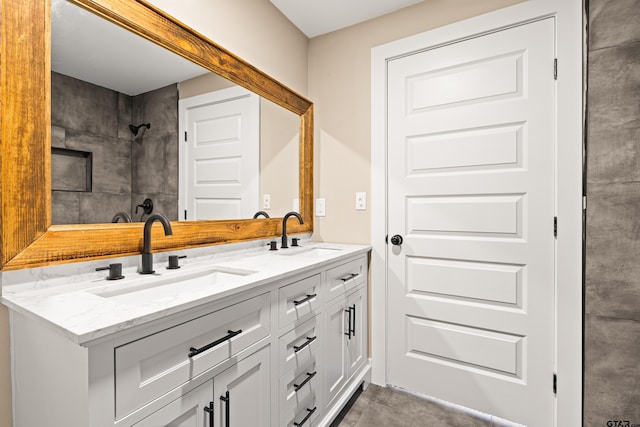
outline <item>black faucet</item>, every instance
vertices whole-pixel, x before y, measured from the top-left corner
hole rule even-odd
[[[303,219],[299,213],[293,211],[286,214],[283,219],[282,230],[282,234],[281,249],[288,248],[288,242],[286,232],[286,227],[287,221],[289,217],[294,216],[298,219],[300,224],[304,224],[304,223]]]
[[[144,227],[144,234],[142,258],[142,269],[139,274],[154,274],[153,265],[153,255],[151,252],[151,229],[153,222],[158,221],[162,223],[164,230],[165,236],[172,235],[172,229],[169,221],[163,214],[152,214],[146,221]]]
[[[123,211],[116,213],[113,217],[111,221],[113,223],[117,223],[121,218],[123,222],[127,223],[131,223],[132,221],[131,216],[126,212],[121,212]]]
[[[266,212],[262,211],[258,211],[253,217],[255,219],[262,215],[263,216],[266,218],[269,218],[269,216]]]

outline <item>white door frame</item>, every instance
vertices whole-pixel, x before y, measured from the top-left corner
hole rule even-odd
[[[583,6],[581,0],[530,0],[523,3],[373,48],[371,56],[372,87],[371,150],[372,225],[371,230],[372,255],[371,262],[371,312],[376,313],[371,319],[372,383],[386,385],[386,246],[385,241],[387,216],[386,209],[386,98],[387,62],[394,58],[523,23],[551,16],[556,19],[556,56],[558,60],[558,77],[556,91],[556,214],[558,218],[558,235],[556,243],[556,356],[557,388],[555,426],[577,426],[582,424],[582,337],[583,333],[582,270],[583,191],[582,186],[583,130],[583,81],[582,64],[583,34]]]

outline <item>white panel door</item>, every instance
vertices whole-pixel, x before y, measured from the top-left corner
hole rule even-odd
[[[347,296],[346,310],[350,311],[347,316],[347,329],[351,332],[345,337],[346,353],[346,366],[347,378],[349,378],[364,364],[366,357],[365,338],[368,332],[366,323],[367,321],[367,307],[365,295],[365,287]]]
[[[402,245],[388,244],[388,323],[388,383],[531,426],[553,426],[554,312],[554,96],[554,19],[535,22],[389,61],[388,71],[388,232],[403,237]]]
[[[180,188],[181,218],[190,220],[251,218],[258,209],[259,197],[259,97],[245,89],[235,87],[185,99],[180,101],[180,111],[181,123],[186,140],[181,155],[181,183]]]
[[[243,359],[214,378],[214,399],[216,403],[214,427],[246,426],[259,427],[270,426],[271,414],[271,402],[272,398],[270,385],[271,372],[270,357],[270,347],[265,347],[255,353]]]
[[[326,315],[326,376],[325,380],[326,394],[326,402],[327,406],[333,403],[333,400],[342,389],[347,380],[347,369],[345,357],[347,353],[345,336],[347,333],[347,322],[346,297],[340,297],[330,304],[325,311]]]
[[[133,426],[135,427],[214,427],[212,422],[213,418],[212,412],[215,405],[213,397],[213,382],[210,380],[195,389],[187,393],[176,400],[170,403],[148,417]]]

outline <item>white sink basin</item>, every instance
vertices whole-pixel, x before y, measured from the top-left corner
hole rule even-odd
[[[116,281],[109,285],[86,291],[92,294],[104,298],[121,300],[125,302],[134,302],[138,300],[154,300],[173,296],[182,289],[194,289],[232,283],[245,276],[256,273],[256,271],[225,268],[213,268],[195,272],[180,274],[176,272],[158,276],[156,281],[154,276],[137,279],[133,282],[123,283]]]
[[[338,252],[342,250],[341,248],[317,247],[306,248],[302,247],[300,248],[293,248],[283,249],[278,252],[278,255],[290,256],[295,257],[306,257],[313,258],[334,255]]]

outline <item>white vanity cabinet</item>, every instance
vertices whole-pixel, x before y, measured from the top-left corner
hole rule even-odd
[[[270,426],[270,415],[271,403],[269,385],[270,379],[269,348],[265,347],[240,361],[193,390],[188,392],[136,424],[135,427],[207,427],[254,426],[258,427]]]
[[[172,390],[185,384],[236,355],[244,349],[270,335],[270,293],[265,293],[214,312],[114,348],[115,380],[115,411],[116,419],[122,418]]]
[[[209,380],[195,389],[187,393],[141,421],[135,424],[135,427],[210,427],[214,421],[215,411],[215,402],[213,394],[213,380]]]
[[[366,258],[360,258],[355,260],[342,264],[327,271],[327,285],[333,300],[329,302],[326,312],[326,345],[327,351],[326,364],[326,406],[331,407],[337,397],[352,377],[365,362],[366,357],[365,353],[368,341],[367,317],[367,269]]]
[[[326,314],[327,328],[326,339],[327,343],[326,374],[326,404],[329,406],[333,405],[335,399],[341,392],[353,375],[365,362],[366,357],[365,353],[367,340],[367,316],[366,289],[362,286],[349,294],[339,298],[329,305]]]
[[[320,262],[297,262],[297,269],[284,270],[271,279],[261,276],[255,285],[227,292],[222,297],[168,313],[146,322],[121,323],[110,333],[90,332],[91,337],[61,333],[61,329],[43,315],[12,309],[10,313],[14,410],[14,427],[30,427],[44,424],[59,427],[277,427],[328,426],[358,386],[369,377],[367,322],[367,280],[368,248],[358,247],[355,251]],[[126,311],[134,308],[109,302],[108,309]],[[274,254],[274,265],[286,257]],[[265,265],[272,259],[262,255]]]
[[[323,274],[321,273],[279,288],[279,317],[282,334],[279,340],[279,373],[278,386],[279,426],[310,426],[319,416],[319,398],[322,394],[321,390],[322,354],[321,350],[324,340],[324,333],[318,318],[323,309],[325,290],[322,281]]]

